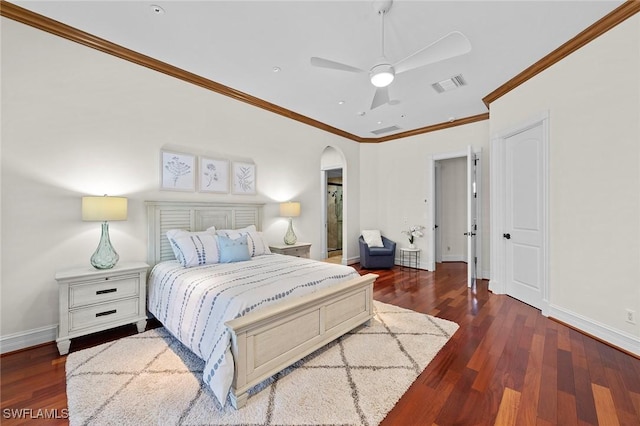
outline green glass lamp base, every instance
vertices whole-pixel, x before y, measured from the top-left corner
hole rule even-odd
[[[290,245],[291,245],[295,244],[297,240],[297,236],[295,234],[293,230],[292,223],[292,218],[289,218],[289,225],[286,233],[284,239],[285,244]]]
[[[114,267],[117,263],[119,259],[119,256],[111,244],[109,236],[108,225],[106,221],[102,223],[102,229],[101,238],[97,248],[91,257],[91,265],[97,269],[109,269]]]

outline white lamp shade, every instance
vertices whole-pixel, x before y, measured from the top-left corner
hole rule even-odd
[[[123,197],[111,197],[104,195],[106,196],[90,196],[82,197],[82,221],[121,221],[127,219],[127,198]]]
[[[296,217],[300,216],[300,212],[301,208],[299,202],[286,202],[280,204],[280,216],[285,217]]]

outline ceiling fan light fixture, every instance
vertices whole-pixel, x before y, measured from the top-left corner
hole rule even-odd
[[[370,80],[372,84],[376,87],[386,87],[390,85],[393,81],[395,77],[395,73],[393,67],[388,64],[380,64],[375,66],[371,69],[370,76]]]

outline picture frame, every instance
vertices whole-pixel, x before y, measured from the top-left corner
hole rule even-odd
[[[161,179],[161,190],[181,191],[190,192],[195,191],[196,162],[195,155],[166,150],[161,150],[161,167],[160,171]]]
[[[199,164],[199,192],[224,193],[229,193],[229,179],[230,173],[228,160],[211,158],[201,156]]]
[[[233,162],[232,173],[232,191],[234,194],[251,195],[256,194],[256,165],[252,163],[240,162]]]

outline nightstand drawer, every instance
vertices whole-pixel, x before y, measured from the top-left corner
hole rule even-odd
[[[139,275],[134,275],[115,277],[108,277],[91,282],[85,282],[81,284],[72,284],[69,288],[69,308],[72,308],[124,298],[138,295],[139,283]]]
[[[294,247],[286,251],[286,254],[292,256],[300,257],[304,257],[308,258],[309,256],[309,247]]]
[[[132,319],[139,316],[139,298],[130,298],[132,299],[121,300],[69,311],[69,332],[76,331],[85,328],[92,327],[117,321],[131,317]]]

